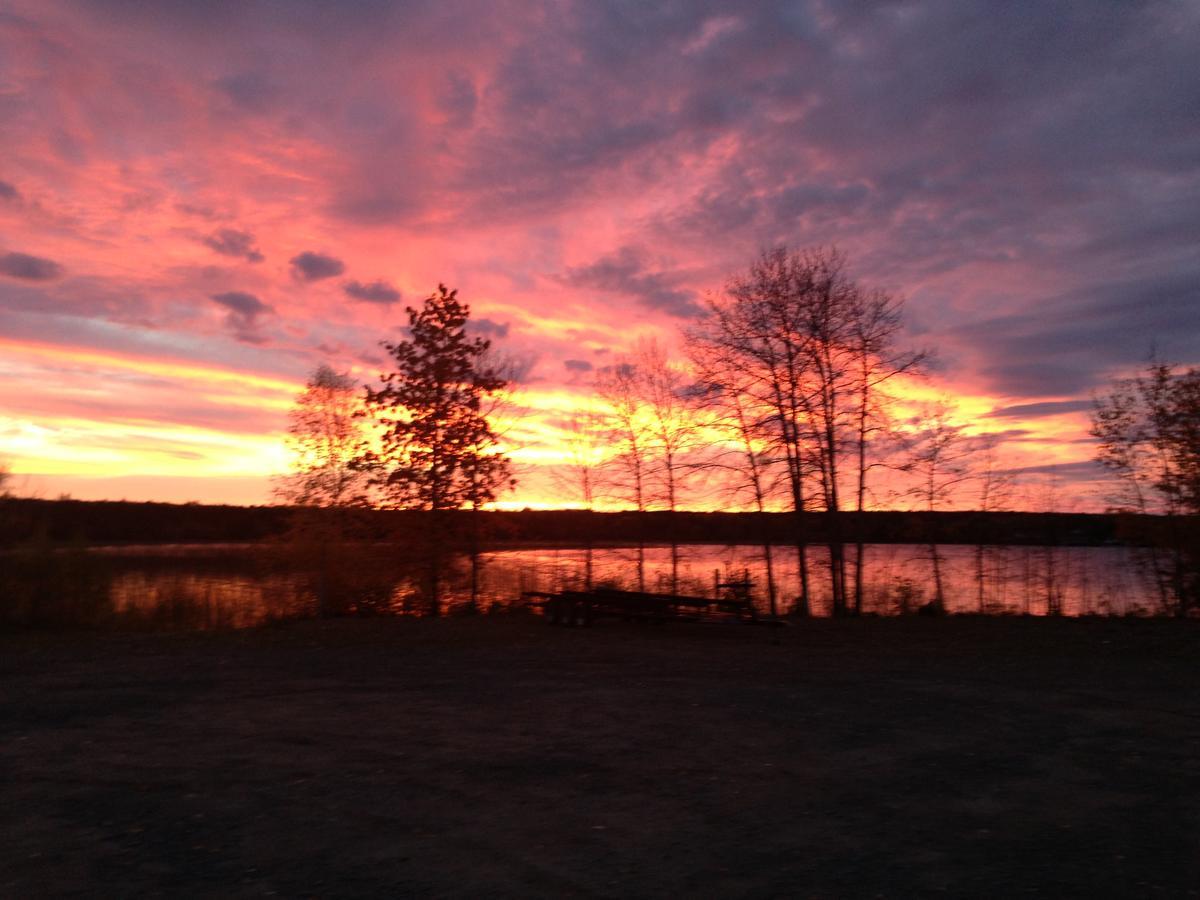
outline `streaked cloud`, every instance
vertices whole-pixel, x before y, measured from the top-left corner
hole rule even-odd
[[[1050,401],[1009,406],[994,410],[989,415],[998,418],[1016,418],[1025,419],[1076,413],[1092,410],[1094,403],[1089,400],[1072,400],[1068,401]]]

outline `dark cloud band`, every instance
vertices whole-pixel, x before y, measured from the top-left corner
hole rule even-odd
[[[28,281],[49,281],[59,278],[63,273],[63,268],[60,264],[48,259],[18,252],[11,252],[0,256],[0,274],[16,279]]]

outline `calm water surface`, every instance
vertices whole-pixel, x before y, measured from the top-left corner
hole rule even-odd
[[[171,547],[113,553],[119,562],[111,583],[111,599],[117,613],[134,613],[169,626],[188,628],[238,628],[272,620],[316,613],[321,580],[313,574],[258,563],[252,548]],[[1153,614],[1159,611],[1159,597],[1135,550],[1120,547],[1082,548],[989,547],[980,552],[971,546],[939,546],[948,611],[1044,615],[1058,610],[1065,615]],[[522,591],[584,587],[588,551],[581,549],[523,549],[488,552],[482,557],[479,604],[482,611],[504,610],[519,604]],[[933,597],[929,549],[918,545],[868,545],[864,557],[864,609],[881,615],[911,612]],[[754,584],[754,599],[764,613],[768,611],[766,569],[761,546],[692,545],[679,547],[678,580],[680,593],[711,595],[715,580],[748,573]],[[414,576],[393,572],[371,587],[371,612],[418,615],[427,613]],[[590,551],[594,584],[637,589],[637,548],[605,548]],[[800,590],[795,549],[777,546],[772,553],[778,610],[791,613]],[[827,615],[830,610],[827,558],[820,547],[808,550],[814,614]],[[644,569],[647,590],[670,590],[671,548],[657,546],[644,548]],[[470,601],[468,567],[461,559],[451,579],[445,611],[462,611]]]

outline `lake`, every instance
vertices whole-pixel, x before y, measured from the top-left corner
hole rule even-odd
[[[352,596],[352,611],[409,615],[428,614],[411,567],[327,561],[322,569],[252,546],[177,546],[146,548],[106,548],[92,552],[111,565],[107,582],[108,599],[115,614],[170,628],[241,628],[272,620],[316,614],[323,585],[328,586],[332,573],[354,577],[342,591]],[[939,546],[947,609],[951,613],[1101,615],[1148,615],[1160,612],[1160,599],[1138,551],[1122,547],[987,547]],[[492,550],[481,556],[478,608],[482,612],[506,610],[520,604],[522,591],[585,587],[588,551],[579,548],[523,549]],[[868,545],[864,557],[864,611],[886,615],[910,613],[933,598],[930,551],[921,545]],[[763,549],[755,545],[686,545],[678,548],[678,593],[712,595],[715,581],[748,574],[754,584],[753,597],[763,613],[769,612]],[[638,549],[630,547],[605,547],[590,551],[593,584],[637,589]],[[779,613],[792,613],[799,590],[795,549],[776,546],[771,552]],[[823,547],[808,548],[813,614],[829,615],[828,557]],[[671,581],[671,550],[667,545],[644,548],[645,585],[649,591],[669,591]],[[448,581],[445,613],[462,612],[469,604],[469,566],[459,558]],[[378,548],[372,559],[387,560],[387,551]],[[982,603],[979,574],[982,565]]]

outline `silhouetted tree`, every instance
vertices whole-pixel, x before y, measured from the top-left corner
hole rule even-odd
[[[1096,398],[1091,432],[1098,440],[1097,460],[1117,477],[1121,489],[1117,498],[1121,508],[1142,513],[1165,513],[1168,517],[1167,540],[1150,539],[1153,552],[1151,563],[1164,598],[1173,595],[1176,614],[1187,615],[1200,592],[1200,561],[1194,523],[1183,523],[1177,516],[1200,514],[1200,368],[1178,372],[1171,366],[1153,360],[1139,376],[1118,380],[1107,395]]]
[[[479,413],[490,427],[487,431],[479,430],[474,433],[478,443],[471,447],[464,469],[468,480],[470,590],[468,607],[473,611],[478,609],[482,568],[483,506],[494,499],[499,490],[513,487],[511,464],[507,463],[501,481],[490,484],[485,480],[491,463],[502,442],[508,444],[512,423],[505,421],[513,407],[511,396],[507,389],[528,371],[525,361],[498,351],[491,345],[474,360],[479,381],[501,385],[496,389],[483,392]]]
[[[957,489],[970,475],[965,461],[971,449],[961,426],[953,422],[952,409],[946,401],[939,401],[931,405],[913,420],[914,431],[909,438],[909,456],[901,469],[914,475],[913,494],[928,513],[936,512],[948,503]],[[945,612],[945,597],[942,567],[943,560],[937,541],[932,533],[926,543],[928,549],[934,586],[933,610],[939,613]]]
[[[1097,460],[1117,476],[1124,490],[1119,505],[1142,512],[1200,513],[1200,368],[1178,373],[1169,365],[1152,361],[1142,374],[1117,381],[1107,395],[1096,398],[1091,432],[1099,441]]]
[[[607,461],[606,476],[619,499],[632,504],[639,513],[646,512],[650,500],[649,475],[649,436],[644,406],[634,363],[622,356],[614,364],[598,371],[595,381],[596,393],[608,407],[607,416],[610,442],[616,452]],[[637,569],[638,591],[645,591],[645,540],[639,523],[637,546]]]
[[[566,433],[562,443],[566,453],[566,463],[553,475],[557,486],[588,513],[594,511],[601,465],[603,460],[602,436],[605,426],[599,414],[591,408],[586,408],[571,415],[566,424]],[[584,588],[591,591],[594,583],[594,557],[592,541],[592,528],[590,524],[585,529],[585,557]]]
[[[286,444],[293,457],[292,472],[279,480],[275,489],[276,496],[290,504],[306,507],[339,507],[364,502],[365,475],[353,464],[364,448],[360,415],[362,407],[357,384],[348,374],[337,373],[329,365],[321,364],[313,372],[289,414],[289,427]]]
[[[1061,571],[1063,561],[1060,556],[1059,546],[1062,536],[1058,526],[1058,515],[1049,515],[1036,559],[1042,564],[1037,576],[1041,586],[1047,616],[1057,616],[1063,614],[1063,577]],[[1044,513],[1057,513],[1063,511],[1064,505],[1060,491],[1061,477],[1056,467],[1052,466],[1038,485],[1030,485],[1027,505]]]
[[[919,366],[923,355],[896,349],[903,305],[884,291],[867,292],[847,275],[844,255],[832,248],[794,252],[778,247],[763,252],[745,274],[731,279],[724,296],[710,303],[706,318],[688,332],[690,342],[706,347],[706,354],[736,373],[752,409],[768,411],[755,427],[770,440],[787,473],[792,508],[797,512],[797,554],[800,573],[802,610],[809,606],[808,566],[801,514],[810,508],[825,511],[829,543],[830,588],[835,615],[848,611],[846,561],[841,516],[848,487],[858,511],[865,509],[869,473],[877,463],[870,458],[870,447],[886,423],[883,383]],[[856,556],[854,610],[861,611],[863,547],[860,542]]]
[[[805,277],[798,262],[782,248],[763,253],[744,274],[732,277],[723,296],[710,300],[705,317],[687,331],[689,342],[708,347],[712,359],[730,370],[720,381],[726,383],[736,382],[749,398],[749,406],[764,411],[758,424],[784,468],[790,506],[795,514],[795,542],[800,585],[797,611],[805,616],[812,610],[804,514],[808,505],[808,487],[812,458],[812,423],[809,404],[812,375],[809,356],[805,351],[806,327],[803,306],[799,301]]]
[[[346,613],[360,602],[354,595],[352,569],[361,565],[353,546],[356,536],[350,509],[367,504],[365,474],[354,465],[363,448],[362,403],[354,380],[323,363],[314,370],[289,413],[289,427],[286,444],[292,455],[292,471],[276,480],[274,492],[278,499],[296,508],[292,514],[288,545],[312,576],[320,613],[325,615]]]
[[[860,513],[864,512],[868,491],[868,476],[873,469],[882,465],[883,454],[870,452],[876,443],[887,443],[895,437],[888,412],[890,404],[885,391],[888,383],[902,375],[920,373],[929,354],[897,347],[902,329],[903,301],[884,291],[864,291],[856,288],[852,294],[848,309],[850,320],[848,331],[855,382],[850,400],[855,407],[852,414],[852,445],[856,462],[855,510]],[[853,608],[856,615],[863,611],[865,545],[860,539],[856,542],[853,586]]]
[[[457,293],[442,285],[425,301],[421,309],[407,308],[411,339],[382,345],[394,361],[394,370],[382,373],[380,387],[367,387],[366,404],[379,429],[379,446],[361,455],[359,465],[367,472],[385,507],[428,510],[430,527],[425,530],[428,557],[429,599],[435,613],[440,611],[445,550],[450,536],[444,513],[465,507],[477,509],[493,501],[498,491],[511,483],[509,460],[498,449],[496,436],[484,412],[485,399],[506,387],[504,379],[479,364],[491,342],[465,334],[470,308],[457,300]]]
[[[694,472],[697,462],[695,455],[699,449],[699,429],[695,414],[695,403],[685,395],[689,386],[684,373],[668,359],[666,352],[657,341],[650,339],[638,343],[632,360],[634,385],[645,411],[645,422],[650,458],[649,470],[656,498],[670,513],[671,593],[678,593],[679,544],[675,515],[681,503],[689,475]]]
[[[778,487],[774,475],[778,460],[772,456],[764,421],[768,414],[766,410],[756,407],[746,374],[730,355],[729,348],[719,343],[710,343],[703,329],[691,332],[688,349],[702,392],[699,398],[705,409],[712,415],[711,428],[727,436],[732,460],[726,463],[726,454],[717,454],[712,465],[735,473],[733,484],[734,492],[749,491],[761,533],[763,559],[766,573],[769,608],[772,616],[779,615],[771,534],[766,515],[769,501]]]
[[[811,456],[818,483],[823,509],[829,514],[827,524],[831,595],[834,614],[841,615],[847,610],[845,554],[839,514],[843,506],[841,482],[845,476],[843,461],[855,410],[854,398],[856,367],[853,326],[858,299],[858,288],[846,277],[844,257],[836,251],[811,250],[790,255],[793,297],[801,331],[798,348],[807,359],[808,390],[800,396],[811,431]]]
[[[973,475],[978,486],[978,510],[986,515],[1008,509],[1015,480],[1012,473],[1000,467],[998,454],[999,438],[995,435],[986,435],[979,439],[977,464]],[[979,612],[985,612],[985,586],[987,578],[987,548],[980,542],[975,548],[975,573],[977,592],[977,607]]]

